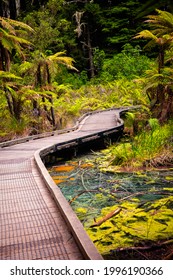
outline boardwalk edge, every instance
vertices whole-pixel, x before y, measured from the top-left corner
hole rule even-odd
[[[84,259],[93,260],[103,260],[102,256],[100,254],[86,232],[83,226],[67,201],[61,191],[55,183],[49,174],[46,168],[41,159],[40,153],[41,154],[44,150],[45,149],[41,149],[37,151],[36,151],[34,155],[35,161],[41,175],[57,205],[70,230],[78,245],[84,257]]]
[[[45,150],[50,151],[52,148],[54,151],[54,145],[52,146],[48,146],[36,151],[34,155],[35,161],[40,173],[48,188],[58,207],[68,226],[80,249],[83,254],[84,259],[95,260],[103,260],[103,258],[89,237],[84,228],[82,224],[64,196],[49,174],[41,158],[41,156],[45,154]],[[117,117],[119,127],[123,126],[123,122],[121,118],[120,119],[121,114],[133,109],[138,109],[136,108],[140,106],[131,106],[129,107],[121,108],[116,108],[119,112]],[[87,113],[81,117],[73,128],[75,130],[79,129],[82,125],[84,120],[91,114],[100,113],[100,111],[93,112]],[[112,108],[104,111],[116,110]],[[67,132],[64,129],[63,133]],[[70,129],[68,132],[72,131]]]

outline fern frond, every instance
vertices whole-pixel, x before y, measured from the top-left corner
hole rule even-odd
[[[53,60],[58,57],[60,57],[65,54],[66,54],[66,51],[61,51],[63,52],[58,52],[52,55],[48,56],[51,60]]]
[[[160,20],[162,22],[169,26],[172,26],[173,28],[173,14],[166,11],[161,11],[163,10],[156,9],[156,11],[157,11],[159,15],[158,17]]]
[[[78,71],[77,68],[74,67],[73,64],[75,62],[73,58],[66,56],[61,56],[63,55],[67,52],[64,51],[63,52],[59,52],[54,54],[55,55],[51,55],[47,57],[50,61],[53,61],[57,63],[65,65],[67,68],[72,69],[76,71]]]
[[[7,38],[3,37],[1,40],[1,42],[2,46],[10,52],[11,52],[14,47],[14,46],[11,41],[10,42]]]
[[[33,63],[31,63],[26,61],[24,62],[22,64],[21,63],[19,67],[19,71],[22,75],[23,74],[30,71],[32,68],[33,70]]]
[[[148,30],[144,30],[140,32],[133,38],[138,39],[142,38],[147,39],[151,39],[156,41],[157,40],[157,36],[152,33],[152,32]]]
[[[15,75],[9,72],[5,71],[0,71],[0,79],[14,79],[21,80],[22,78]]]
[[[154,30],[152,31],[159,36],[170,33],[170,34],[172,33],[173,35],[173,14],[169,13],[170,12],[162,11],[157,9],[156,12],[157,10],[158,15],[151,15],[147,16],[148,19],[144,22],[148,23]]]
[[[15,35],[15,30],[13,26],[8,22],[6,18],[0,17],[0,25],[3,29],[8,30],[9,30],[11,34]]]
[[[34,32],[33,28],[32,28],[28,25],[23,22],[14,20],[9,18],[0,17],[0,21],[3,27],[4,27],[11,31],[12,30],[14,30],[14,26],[15,27],[21,28],[27,30],[31,32]]]
[[[14,42],[21,44],[31,45],[31,44],[28,40],[12,35],[8,34],[7,37],[8,38],[12,40]]]
[[[157,88],[158,84],[158,82],[150,82],[152,83],[148,83],[143,89],[143,92],[146,92],[150,89]]]

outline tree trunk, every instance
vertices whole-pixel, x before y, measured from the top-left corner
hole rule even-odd
[[[87,43],[88,53],[89,65],[89,69],[90,77],[93,78],[94,78],[95,74],[94,67],[93,58],[93,54],[91,42],[90,33],[89,27],[87,25]]]
[[[10,54],[8,50],[6,49],[4,49],[4,67],[5,71],[10,72],[11,62]]]
[[[0,44],[0,70],[3,71],[4,71],[3,60],[3,48]]]
[[[10,16],[9,1],[3,1],[1,0],[0,9],[1,14],[0,15],[1,16],[9,18]]]
[[[55,129],[56,124],[55,119],[55,115],[53,106],[51,106],[50,110],[52,122],[52,125]],[[53,101],[51,95],[49,99],[51,103],[52,105],[53,103]]]
[[[18,16],[20,9],[20,0],[8,0],[4,1],[4,0],[3,1],[1,0],[0,7],[0,16],[7,17],[7,18],[16,19],[17,15]]]
[[[6,71],[10,72],[11,60],[9,51],[6,49],[0,44],[0,70],[5,71]]]
[[[35,117],[39,117],[40,115],[40,107],[39,109],[38,102],[35,100],[33,100],[33,114]]]
[[[13,109],[13,115],[16,120],[19,121],[21,120],[22,104],[22,101],[20,99],[16,98],[13,96],[12,95]]]
[[[154,105],[152,110],[153,112],[153,116],[159,119],[160,119],[162,113],[163,107],[165,103],[165,91],[164,87],[162,83],[162,79],[163,78],[159,77],[159,82],[156,91],[156,101]],[[164,49],[163,45],[160,45],[160,48],[158,58],[158,74],[161,74],[164,67]]]
[[[161,74],[162,70],[164,67],[164,48],[161,44],[160,49],[160,50],[158,58],[158,74]],[[160,104],[162,104],[163,103],[165,99],[164,88],[162,84],[161,83],[158,85],[157,92],[157,102],[155,103]],[[159,79],[161,79],[160,77]]]
[[[16,4],[16,16],[17,18],[20,13],[21,9],[21,2],[25,3],[25,1],[24,0],[20,1],[22,0],[15,0]]]
[[[158,58],[158,72],[160,75],[162,68],[163,70],[164,64],[164,48],[161,44],[159,53]]]
[[[36,76],[35,82],[35,86],[42,86],[41,71],[41,64],[39,63],[35,74]]]
[[[53,105],[53,100],[51,94],[49,95],[50,97],[48,98],[50,102],[52,105],[50,109],[50,113],[52,121],[52,125],[55,129],[56,124],[55,119],[55,115]],[[51,83],[51,77],[49,69],[49,66],[47,62],[46,65],[46,70],[47,82],[49,86]]]
[[[17,2],[19,1],[16,0],[10,0],[9,3],[10,18],[15,20],[17,16],[16,3]]]
[[[172,89],[171,89],[168,87],[166,87],[165,91],[164,95],[165,93],[165,99],[163,103],[161,105],[162,109],[160,113],[159,118],[160,123],[163,123],[169,119],[171,119],[173,116],[173,93]]]
[[[12,117],[14,115],[12,103],[11,99],[11,95],[8,93],[6,88],[4,88],[6,100],[7,100],[8,108],[11,115]]]

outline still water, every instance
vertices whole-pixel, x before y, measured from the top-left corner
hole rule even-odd
[[[61,162],[59,164],[52,166],[48,169],[50,174],[83,224],[86,230],[100,252],[104,255],[114,249],[134,245],[135,241],[141,242],[141,240],[149,240],[168,239],[173,238],[173,170],[166,170],[138,173],[104,173],[99,170],[94,163],[94,158],[98,156],[92,153],[84,156],[81,156],[74,160]],[[94,223],[112,211],[117,209],[121,207],[121,213],[108,219],[98,227],[94,227]]]

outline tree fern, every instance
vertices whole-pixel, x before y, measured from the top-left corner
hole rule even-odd
[[[8,30],[10,31],[8,32],[15,34],[15,27],[17,27],[19,29],[24,29],[31,32],[34,32],[34,30],[28,25],[23,22],[14,20],[9,18],[1,17],[0,18],[0,23],[2,26],[4,28]]]
[[[149,23],[149,25],[155,29],[155,28],[159,28],[159,31],[160,35],[164,35],[166,30],[166,33],[173,33],[173,14],[169,13],[170,12],[163,11],[156,9],[157,15],[151,15],[147,16],[148,19],[144,22]]]
[[[20,36],[20,31],[25,30],[30,31],[34,31],[31,27],[24,23],[7,18],[0,17],[0,42],[1,50],[0,48],[1,58],[1,62],[0,69],[3,70],[9,71],[10,64],[8,52],[12,52],[12,50],[14,50],[21,55],[23,54],[22,49],[23,45],[30,45],[31,43],[24,38]]]
[[[58,52],[53,55],[48,56],[47,59],[52,62],[54,62],[58,64],[62,64],[66,66],[68,68],[72,69],[76,71],[78,71],[73,65],[74,61],[75,62],[73,58],[66,56],[63,55],[66,54],[66,51],[62,51],[64,52]]]
[[[159,51],[158,56],[158,67],[157,72],[146,79],[147,82],[146,91],[151,101],[155,100],[152,107],[153,107],[154,115],[158,117],[162,123],[167,117],[173,116],[173,107],[169,104],[171,104],[173,100],[172,95],[173,91],[172,86],[172,81],[169,77],[168,70],[167,68],[165,72],[165,54],[168,55],[168,52],[171,57],[167,58],[167,62],[172,62],[173,38],[173,14],[165,11],[156,10],[157,14],[155,15],[151,15],[147,16],[146,22],[151,30],[144,30],[137,34],[134,38],[143,38],[151,40],[146,46],[151,47],[155,45],[158,46]],[[170,68],[170,76],[172,76],[171,72]]]

